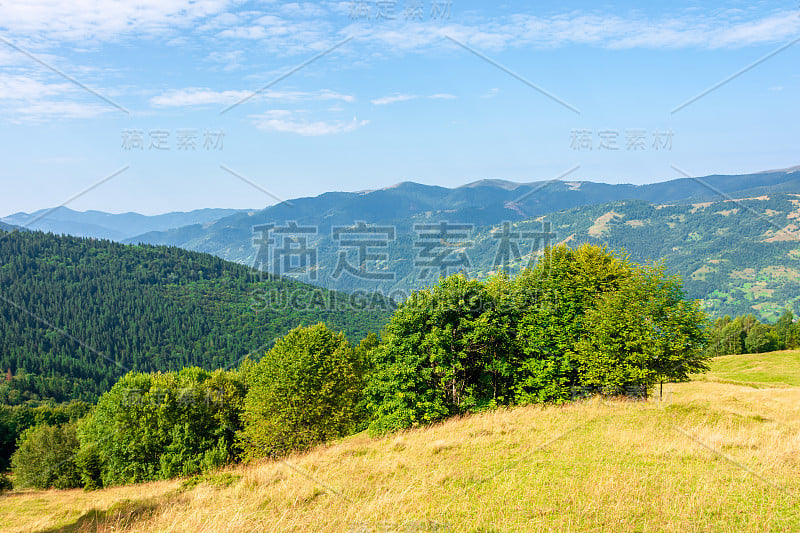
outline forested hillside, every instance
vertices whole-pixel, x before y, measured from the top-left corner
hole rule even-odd
[[[395,239],[386,239],[384,247],[374,247],[367,251],[376,255],[362,264],[364,273],[384,275],[386,280],[354,275],[340,269],[342,253],[346,251],[349,265],[359,265],[356,246],[344,247],[328,232],[308,237],[308,247],[316,253],[315,268],[307,270],[296,279],[343,291],[376,290],[401,298],[412,291],[435,283],[441,270],[435,266],[425,269],[436,255],[449,274],[462,269],[473,277],[484,279],[505,263],[512,274],[531,264],[545,244],[566,243],[573,247],[581,243],[602,244],[616,250],[625,250],[637,262],[664,260],[668,271],[683,277],[688,295],[703,302],[704,309],[713,317],[754,314],[764,320],[776,321],[786,307],[800,313],[800,194],[773,194],[746,199],[671,205],[658,205],[639,200],[630,200],[580,207],[520,221],[488,226],[467,226],[465,231],[456,231],[457,224],[468,224],[469,220],[433,213],[421,214],[396,226]],[[408,231],[412,223],[439,226],[445,220],[450,232],[423,241],[420,234]],[[256,251],[251,238],[238,249]],[[547,227],[552,234],[549,240],[540,237]]]
[[[20,229],[13,225],[2,222],[0,222],[0,230],[5,231],[12,231]]]
[[[797,313],[800,307],[800,228],[797,224],[800,213],[800,196],[793,194],[780,194],[733,201],[729,200],[682,205],[655,205],[639,201],[630,201],[586,207],[554,214],[547,217],[558,242],[567,241],[572,247],[580,242],[603,243],[613,248],[626,250],[635,261],[664,260],[668,271],[682,276],[688,296],[702,300],[703,307],[713,317],[753,314],[764,320],[775,321],[787,308]],[[519,229],[541,227],[541,221],[520,223]],[[484,230],[482,239],[487,246],[491,230]],[[491,265],[484,262],[480,266],[487,270]]]
[[[249,268],[208,255],[173,248],[146,246],[127,246],[107,241],[58,236],[36,232],[0,233],[0,367],[5,378],[0,385],[0,404],[17,404],[29,399],[80,399],[93,401],[129,370],[150,371],[174,370],[193,365],[211,369],[234,365],[250,352],[260,355],[278,338],[295,326],[323,322],[357,340],[382,327],[392,312],[389,302],[375,298],[370,309],[341,295],[282,278],[259,280]],[[292,295],[291,305],[267,306],[264,294]]]

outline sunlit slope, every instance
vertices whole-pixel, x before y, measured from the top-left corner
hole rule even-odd
[[[711,365],[711,372],[697,378],[738,384],[745,384],[757,387],[782,387],[791,386],[800,387],[800,351],[784,351],[760,354],[733,355],[715,358]]]
[[[361,434],[281,462],[268,461],[207,476],[205,480],[165,482],[86,493],[80,490],[13,493],[0,499],[3,530],[18,531],[483,531],[800,531],[800,387],[763,388],[707,381],[666,385],[664,398],[645,402],[592,400],[562,407],[531,407],[486,413],[377,440]],[[798,356],[794,351],[760,355],[760,367],[774,384],[797,379],[789,362]],[[711,379],[728,374],[752,380],[752,372],[735,368],[735,361],[755,361],[754,356],[734,356],[715,361]]]

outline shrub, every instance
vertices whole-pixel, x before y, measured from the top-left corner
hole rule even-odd
[[[237,373],[218,371],[213,374],[197,368],[186,368],[177,373],[129,373],[118,381],[99,401],[93,413],[85,418],[78,427],[81,444],[80,460],[87,488],[161,479],[194,474],[223,465],[238,458],[235,437],[240,427],[239,417],[244,393],[244,386]]]
[[[80,486],[81,479],[75,459],[79,446],[74,423],[61,426],[39,425],[25,431],[21,438],[19,447],[12,457],[12,466],[17,484],[22,487],[30,487],[42,489],[54,487],[60,489],[74,488]]]
[[[7,470],[10,466],[11,457],[16,449],[20,437],[25,430],[36,425],[61,425],[71,422],[75,422],[88,413],[92,405],[81,401],[72,401],[68,403],[58,404],[51,402],[31,402],[20,405],[11,406],[7,405],[0,405],[0,472]]]
[[[11,480],[8,475],[4,473],[0,473],[0,496],[4,493],[13,489],[13,485]]]
[[[296,450],[303,450],[326,440],[350,434],[359,424],[358,409],[362,391],[363,366],[356,353],[343,334],[331,332],[324,324],[309,327],[299,327],[291,331],[283,338],[256,364],[251,367],[247,376],[248,390],[244,404],[244,428],[240,437],[247,458],[252,459],[265,456],[275,457],[285,455]]]

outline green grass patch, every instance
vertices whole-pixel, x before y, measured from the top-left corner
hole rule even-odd
[[[759,354],[734,355],[718,357],[712,360],[710,372],[698,377],[697,379],[750,386],[758,388],[773,387],[800,386],[800,351],[782,351]]]
[[[203,484],[214,487],[221,488],[228,487],[237,482],[241,477],[241,475],[228,472],[208,472],[201,475],[194,476],[182,482],[179,491],[191,490],[197,486]]]

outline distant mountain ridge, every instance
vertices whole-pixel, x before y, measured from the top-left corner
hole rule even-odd
[[[119,241],[150,231],[162,231],[193,224],[206,224],[242,211],[234,209],[201,209],[188,212],[174,212],[151,216],[134,213],[115,214],[92,210],[82,212],[63,207],[53,209],[44,209],[31,213],[16,213],[0,219],[1,222],[29,229],[81,237],[101,238],[110,240]]]
[[[705,308],[714,316],[752,312],[766,319],[774,318],[786,306],[800,311],[800,268],[793,267],[800,255],[800,240],[792,229],[800,214],[800,167],[738,176],[712,176],[696,179],[683,179],[643,186],[600,184],[580,181],[524,184],[484,179],[452,190],[406,182],[391,188],[355,194],[335,193],[292,201],[293,206],[281,205],[247,215],[227,217],[205,227],[193,226],[159,234],[155,242],[203,251],[251,265],[256,255],[251,226],[295,220],[301,225],[317,225],[319,234],[308,240],[318,257],[315,270],[297,279],[346,292],[366,290],[405,294],[433,280],[418,278],[413,262],[419,253],[411,225],[444,221],[472,224],[469,275],[483,278],[496,269],[497,235],[504,221],[510,221],[512,231],[541,231],[543,220],[550,222],[557,242],[606,244],[615,249],[625,249],[636,261],[665,260],[669,272],[683,276],[690,297],[703,300]],[[357,220],[394,226],[398,235],[386,248],[387,260],[369,263],[373,270],[396,275],[391,280],[375,281],[337,274],[340,250],[331,235],[331,227],[353,225]],[[512,267],[519,268],[531,258],[524,251]]]
[[[0,222],[0,230],[8,232],[22,229],[17,226],[5,223],[4,222]]]
[[[552,180],[521,183],[500,179],[483,179],[454,188],[426,185],[409,181],[380,189],[355,192],[328,192],[315,197],[300,198],[258,210],[213,208],[146,216],[135,212],[115,214],[92,210],[81,212],[64,207],[38,210],[32,213],[21,212],[0,218],[0,222],[22,228],[83,237],[101,238],[121,242],[171,245],[212,253],[231,260],[245,262],[248,254],[238,246],[243,237],[247,241],[250,226],[262,223],[293,220],[299,223],[317,225],[321,231],[329,231],[330,226],[351,224],[359,220],[375,223],[397,223],[401,232],[410,230],[412,219],[434,215],[481,225],[495,224],[504,220],[513,221],[580,206],[631,199],[658,202],[682,203],[718,198],[720,193],[742,197],[773,193],[800,192],[800,166],[740,175],[714,175],[696,179],[683,178],[645,185],[613,184],[577,180],[567,181]]]
[[[548,244],[566,243],[571,246],[587,243],[605,245],[637,262],[664,261],[668,274],[682,276],[689,297],[701,300],[704,308],[712,317],[753,313],[763,319],[774,320],[787,308],[800,313],[800,193],[761,194],[744,199],[683,203],[659,204],[638,200],[626,200],[579,207],[508,223],[508,231],[519,236],[543,232],[547,223],[552,237]],[[424,286],[435,282],[439,274],[436,269],[424,275],[416,262],[420,257],[419,236],[407,232],[388,242],[385,248],[374,248],[373,252],[385,254],[385,258],[367,260],[364,270],[370,273],[393,275],[390,279],[381,280],[361,278],[339,270],[341,249],[329,233],[308,240],[316,255],[315,266],[297,276],[298,280],[345,292],[375,291],[399,299]],[[465,243],[449,242],[451,258],[462,252],[469,258],[462,268],[470,277],[483,279],[498,271],[504,223],[473,227]],[[509,241],[520,253],[508,261],[507,266],[512,276],[537,259],[532,237]],[[358,266],[358,250],[349,250],[347,256],[348,264]],[[437,223],[436,217],[415,220]],[[244,245],[227,251],[246,251]]]
[[[694,179],[684,178],[646,185],[609,184],[586,181],[548,181],[521,183],[492,179],[477,181],[453,189],[410,182],[404,182],[388,188],[351,193],[345,192],[330,192],[314,197],[299,198],[257,211],[233,214],[205,225],[195,224],[169,230],[144,233],[122,242],[169,245],[213,254],[228,260],[252,265],[257,251],[253,244],[253,226],[272,223],[281,225],[293,220],[301,225],[316,227],[320,236],[330,235],[333,226],[349,226],[361,221],[373,224],[389,224],[395,226],[398,238],[412,231],[414,222],[440,220],[486,226],[498,224],[504,221],[518,221],[583,206],[626,200],[642,200],[647,202],[684,204],[706,200],[720,200],[720,195],[742,197],[772,193],[800,192],[800,166],[792,168],[741,175],[715,175]]]

